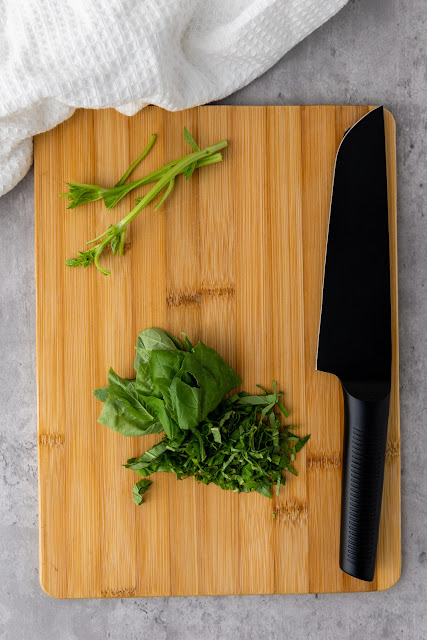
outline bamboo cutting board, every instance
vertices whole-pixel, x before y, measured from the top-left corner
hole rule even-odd
[[[218,106],[171,113],[149,107],[130,119],[112,110],[76,112],[71,119],[35,139],[35,180],[39,445],[40,579],[43,590],[55,597],[109,597],[374,591],[391,587],[400,575],[400,455],[399,440],[395,148],[395,124],[386,112],[390,217],[394,363],[384,491],[375,582],[364,583],[342,573],[338,565],[343,404],[338,379],[314,370],[331,190],[336,150],[345,130],[366,113],[370,107],[234,107]],[[96,423],[101,407],[91,390],[105,385],[110,364],[123,377],[133,377],[134,346],[138,332],[153,325],[177,334],[183,329],[194,343],[200,339],[217,350],[239,373],[248,392],[256,392],[256,382],[269,387],[274,378],[284,391],[291,421],[313,437],[297,457],[298,478],[292,477],[272,501],[257,494],[239,495],[157,473],[143,505],[137,508],[130,495],[136,476],[120,465],[153,445],[161,437],[126,438]],[[197,170],[188,182],[180,178],[171,197],[157,213],[151,205],[131,225],[127,240],[131,243],[123,258],[102,255],[101,262],[113,272],[106,278],[93,268],[66,269],[64,261],[132,208],[135,195],[130,194],[110,212],[99,201],[70,211],[59,197],[67,180],[112,186],[155,133],[159,139],[132,180],[189,151],[181,136],[185,124],[201,147],[228,138],[223,163]]]

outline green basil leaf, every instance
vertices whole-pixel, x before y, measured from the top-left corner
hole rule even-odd
[[[135,483],[133,487],[133,501],[138,505],[143,503],[143,496],[152,482],[148,480],[142,479]]]
[[[144,404],[149,410],[160,422],[167,436],[172,439],[178,434],[179,428],[176,422],[171,417],[166,407],[164,400],[153,396],[151,397],[144,397]]]
[[[280,410],[286,418],[289,416],[289,412],[279,400],[277,403],[277,404]]]
[[[153,433],[161,433],[163,430],[163,426],[160,421],[146,410],[143,405],[133,398],[129,399],[115,396],[111,390],[109,396],[105,403],[98,420],[98,422],[125,436],[136,436],[147,435]]]
[[[248,395],[244,396],[239,400],[243,404],[256,405],[267,406],[275,403],[275,394],[268,395],[263,395],[265,396],[257,395]]]
[[[108,397],[110,387],[103,387],[105,388],[100,388],[93,391],[94,394],[97,399],[105,403]]]
[[[268,498],[272,498],[271,487],[269,483],[265,481],[259,483],[256,488],[256,491],[262,495]]]
[[[118,374],[117,375],[111,367],[108,375],[108,379],[110,386],[110,390],[114,391],[117,395],[122,393],[126,396],[131,395],[137,399],[137,395],[133,388],[134,386],[134,380],[120,377]]]
[[[179,378],[175,377],[170,386],[170,394],[173,410],[180,428],[184,430],[191,429],[197,426],[201,419],[201,389],[193,387],[188,385]]]
[[[191,351],[193,350],[193,346],[192,344],[185,333],[183,332],[182,331],[182,335],[184,338],[184,342],[186,349],[186,351]]]
[[[220,431],[218,427],[213,427],[212,425],[211,430],[211,432],[213,436],[215,442],[220,443],[222,442],[221,435]]]
[[[193,349],[192,352],[186,354],[182,364],[180,373],[181,377],[184,372],[191,374],[196,380],[201,392],[201,415],[200,419],[202,420],[212,411],[216,408],[224,396],[234,388],[241,384],[241,379],[216,351],[199,342]]]
[[[155,350],[150,353],[149,367],[150,375],[153,386],[163,383],[169,387],[173,379],[180,369],[186,353],[182,351],[162,350]]]
[[[110,244],[111,248],[113,254],[116,254],[119,248],[120,242],[120,235],[117,235],[113,237]]]
[[[179,340],[164,330],[154,328],[145,330],[138,335],[136,349],[136,355],[134,365],[135,371],[138,371],[139,362],[149,362],[150,357],[152,350],[184,350]]]
[[[191,165],[186,166],[183,172],[187,180],[187,182],[193,173],[196,167],[196,163],[192,163]]]
[[[158,459],[165,453],[166,449],[166,445],[164,442],[160,442],[147,451],[139,458],[135,461],[131,463],[126,464],[125,466],[134,470],[143,469],[151,464]]]
[[[149,363],[143,362],[141,361],[138,366],[136,379],[135,382],[135,389],[139,395],[155,395],[153,386],[151,378],[150,369]]]
[[[182,349],[182,345],[179,340],[169,333],[161,329],[153,328],[142,331],[138,336],[138,343],[141,343],[141,346],[149,351],[163,349]]]
[[[200,151],[200,150],[187,128],[184,125],[184,140],[192,147],[194,151]]]
[[[307,435],[299,439],[295,446],[295,452],[299,452],[310,438],[310,435]]]

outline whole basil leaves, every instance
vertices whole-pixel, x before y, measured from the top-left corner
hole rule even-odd
[[[169,438],[173,438],[181,430],[193,429],[216,407],[227,393],[240,384],[241,380],[228,364],[221,358],[217,352],[200,342],[194,348],[186,338],[185,348],[179,340],[164,330],[154,328],[145,330],[138,335],[134,366],[136,373],[136,380],[121,379],[111,368],[109,374],[109,387],[96,390],[93,394],[105,404],[98,420],[102,424],[126,436],[138,436],[165,431]]]

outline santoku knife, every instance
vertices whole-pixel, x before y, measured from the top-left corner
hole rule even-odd
[[[370,112],[346,132],[337,153],[331,203],[317,359],[317,370],[335,374],[341,382],[344,398],[344,431],[340,553],[340,566],[343,571],[362,580],[373,581],[374,575],[383,484],[391,379],[391,361],[392,357],[388,213],[384,118],[383,107]]]

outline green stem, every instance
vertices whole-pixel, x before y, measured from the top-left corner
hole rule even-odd
[[[156,207],[160,205],[172,191],[176,176],[184,172],[187,167],[194,164],[198,167],[204,166],[223,160],[220,151],[229,145],[226,139],[200,151],[192,153],[166,165],[156,172],[159,178],[156,183],[144,197],[138,199],[136,206],[118,223],[110,226],[107,230],[88,243],[89,244],[101,239],[103,240],[86,252],[80,252],[80,257],[66,262],[68,266],[87,266],[87,261],[93,259],[96,268],[105,275],[109,275],[110,271],[102,268],[99,264],[99,258],[105,248],[115,237],[119,236],[118,253],[122,256],[124,245],[127,225],[166,187],[165,193]],[[143,179],[147,180],[148,176]]]
[[[73,202],[68,208],[74,208],[85,202],[94,202],[103,198],[105,206],[109,209],[113,207],[126,195],[135,188],[149,184],[158,180],[180,161],[186,158],[190,158],[193,154],[187,155],[168,163],[147,175],[135,181],[110,188],[104,188],[97,185],[93,185],[81,183],[66,183],[70,186],[70,191],[59,195],[62,197],[66,197]],[[196,168],[198,168],[221,162],[222,158],[221,153],[216,153],[211,156],[203,158],[196,162]],[[72,189],[82,190],[78,198],[69,196]]]
[[[90,241],[87,242],[88,245],[93,243],[99,240],[105,236],[110,233],[111,228],[112,224],[107,230],[95,238]]]
[[[94,185],[85,183],[80,183],[74,182],[70,183],[68,182],[64,182],[69,186],[71,183],[74,187],[78,187],[86,189],[95,190],[105,191],[108,190],[103,188],[98,185]],[[60,196],[58,197],[68,197],[69,193],[70,192],[66,192],[58,195]]]
[[[120,240],[119,245],[118,252],[120,256],[123,256],[124,247],[126,235],[126,231],[122,231],[120,235]]]
[[[210,156],[224,148],[229,144],[226,139],[201,151],[193,153],[180,159],[176,164],[167,171],[141,200],[128,215],[119,222],[117,226],[122,229],[137,216],[143,208],[145,208],[158,193],[177,175],[182,172],[186,167],[203,158]]]
[[[164,194],[157,204],[153,207],[155,212],[164,202],[167,198],[171,192],[174,186],[175,182],[175,178],[172,178]]]
[[[118,193],[123,194],[122,197],[132,190],[141,186],[145,186],[158,180],[172,167],[176,166],[176,164],[182,160],[193,157],[194,153],[191,153],[177,160],[172,161],[164,165],[160,168],[135,181],[129,183],[117,189],[117,186],[103,190],[109,194],[114,195],[116,188]],[[196,167],[197,168],[221,162],[222,158],[220,152],[201,159],[197,162]],[[124,188],[126,185],[126,191]]]
[[[95,254],[94,263],[97,269],[104,275],[110,275],[110,271],[102,268],[99,264],[99,258],[104,248],[110,243],[112,238],[112,237],[117,234],[113,234],[112,236],[108,235],[100,244],[95,247]]]
[[[154,144],[156,139],[156,135],[154,133],[151,137],[149,142],[146,147],[140,155],[131,165],[127,170],[120,180],[113,187],[118,187],[123,185],[130,174],[134,169],[142,160],[148,153]]]

